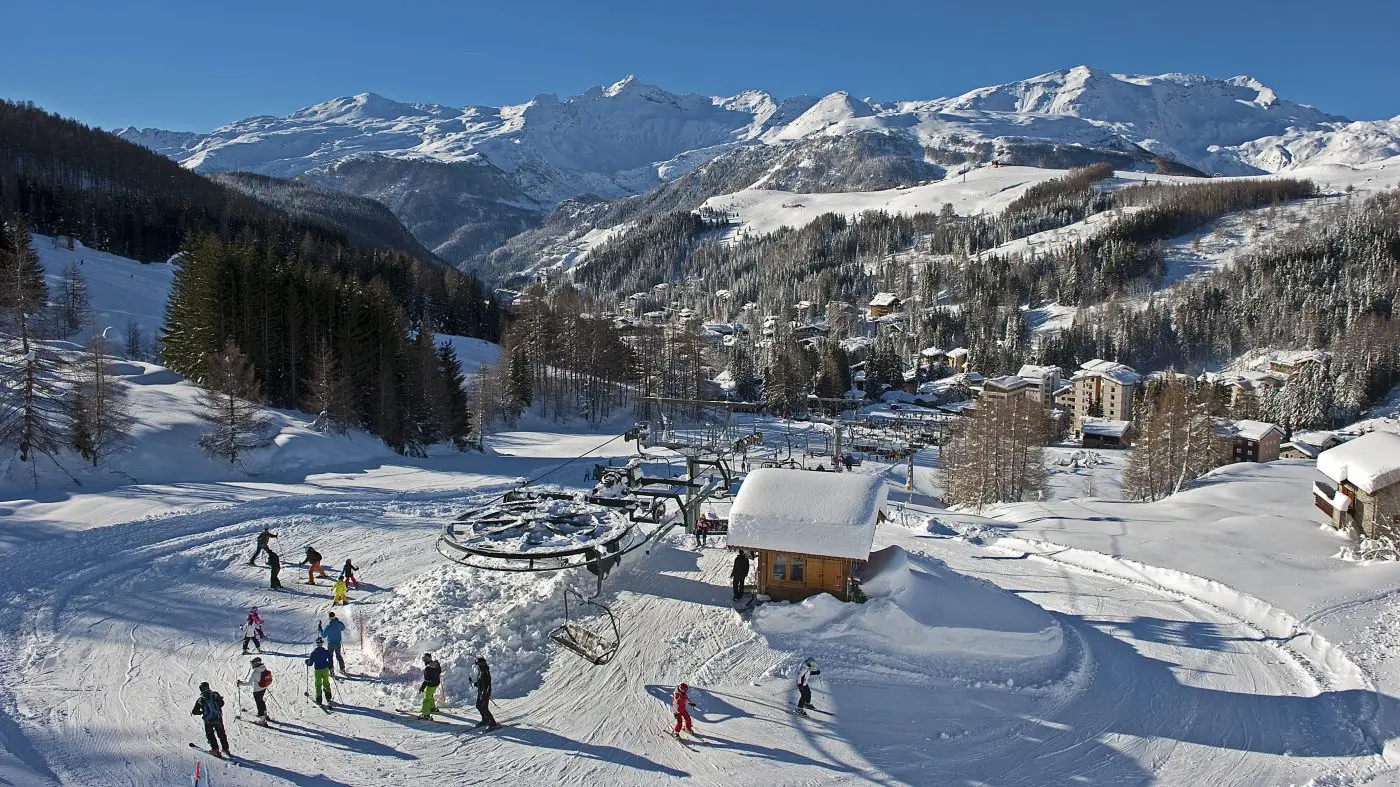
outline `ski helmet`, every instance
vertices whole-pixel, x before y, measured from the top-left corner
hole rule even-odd
[[[258,611],[258,607],[253,605],[250,609],[251,614],[252,613],[257,613]]]
[[[482,656],[478,656],[475,661],[476,664],[484,666],[487,664],[487,660]]]
[[[260,666],[264,663],[260,657],[254,657],[250,663],[254,666]]]
[[[432,653],[424,653],[422,659],[425,664],[426,664],[432,661]]]
[[[810,667],[814,667],[816,664],[815,659],[808,657],[805,662],[806,666]]]
[[[336,614],[334,612],[330,612],[328,617],[333,619],[336,618]]]
[[[679,690],[683,692],[688,690],[688,685],[683,682],[678,685]]]
[[[323,645],[325,641],[323,637],[318,637],[316,640],[317,645]]]
[[[210,686],[208,682],[201,682],[199,685],[199,690],[202,692],[206,692],[210,691]]]

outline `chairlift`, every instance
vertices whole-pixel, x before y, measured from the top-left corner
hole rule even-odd
[[[571,587],[564,587],[565,622],[550,634],[551,639],[596,665],[606,664],[615,656],[620,646],[620,631],[615,617],[608,607],[592,599],[587,598]],[[588,608],[592,608],[602,613],[611,629],[611,635],[607,635],[607,627],[589,628],[575,618]],[[570,603],[570,595],[575,598],[574,607]]]

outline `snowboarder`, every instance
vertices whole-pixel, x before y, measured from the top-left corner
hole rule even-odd
[[[318,574],[323,578],[329,578],[321,564],[322,556],[311,546],[307,546],[304,564],[309,564],[307,584],[316,585],[315,579]]]
[[[260,645],[262,634],[260,623],[254,623],[254,617],[251,613],[242,630],[243,638],[242,651],[245,656],[249,653],[249,647],[250,643],[260,654],[261,650]]]
[[[224,700],[220,694],[212,690],[208,682],[199,683],[200,696],[190,714],[202,717],[210,753],[216,756],[232,755],[223,722],[223,710]]]
[[[694,734],[693,725],[689,709],[696,706],[688,697],[688,685],[682,681],[672,693],[672,711],[676,719],[673,734],[678,738],[683,725],[687,732]]]
[[[282,585],[279,578],[280,569],[281,565],[279,556],[274,552],[268,551],[268,564],[270,571],[270,587],[273,589],[281,589]]]
[[[492,691],[492,681],[489,666],[484,657],[477,657],[476,661],[477,673],[475,678],[470,681],[477,691],[476,707],[481,716],[481,720],[476,726],[486,725],[489,731],[495,729],[500,726],[496,721],[489,708]]]
[[[269,543],[270,539],[277,538],[277,535],[265,527],[257,537],[257,546],[254,554],[249,561],[249,565],[256,565],[256,560],[259,555],[264,552],[271,554]]]
[[[256,709],[257,723],[265,725],[271,720],[267,714],[265,699],[265,694],[272,681],[272,672],[264,666],[263,660],[259,657],[254,657],[251,662],[249,673],[245,679],[238,681],[238,685],[246,685],[252,687],[252,695]]]
[[[330,682],[330,674],[332,666],[332,657],[330,651],[325,648],[325,640],[319,636],[316,641],[316,646],[304,662],[314,669],[315,695],[316,704],[321,704],[324,691],[325,704],[328,708],[333,705]]]
[[[733,592],[733,598],[736,602],[742,599],[744,587],[749,570],[749,559],[747,554],[744,550],[740,549],[735,557],[731,573]]]
[[[431,653],[425,653],[422,658],[424,666],[422,680],[419,691],[423,696],[419,719],[431,719],[431,714],[436,711],[435,694],[441,683],[441,667],[439,662],[433,658]]]
[[[816,710],[811,700],[810,677],[822,674],[816,667],[816,661],[812,658],[807,658],[799,672],[797,684],[799,692],[799,698],[796,712],[802,715],[807,715],[804,709],[809,708]]]
[[[339,664],[342,675],[346,674],[342,651],[342,638],[346,627],[343,621],[339,620],[334,612],[329,612],[327,622],[318,625],[318,630],[324,635],[330,654]]]
[[[342,569],[341,578],[349,585],[358,590],[358,581],[355,575],[356,568],[353,564],[351,559],[347,558]]]
[[[333,605],[344,605],[348,604],[348,591],[345,579],[341,577],[337,578],[333,586]]]

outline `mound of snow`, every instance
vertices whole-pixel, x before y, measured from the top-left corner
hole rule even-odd
[[[988,583],[964,577],[934,558],[912,555],[894,545],[873,553],[865,569],[864,587],[869,600],[864,604],[844,603],[825,593],[796,604],[765,604],[754,613],[752,625],[775,649],[793,652],[833,667],[832,673],[857,676],[866,681],[925,683],[927,677],[1025,685],[1047,682],[1063,671],[1068,656],[1061,626],[1043,610]]]

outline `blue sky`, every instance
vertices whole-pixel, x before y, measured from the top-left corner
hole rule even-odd
[[[240,0],[236,3],[142,0],[14,0],[4,9],[4,46],[0,48],[0,98],[23,99],[101,127],[133,125],[197,131],[255,114],[282,114],[325,99],[369,90],[399,100],[458,105],[520,103],[539,93],[573,94],[632,74],[673,91],[728,95],[752,87],[783,96],[839,90],[877,98],[933,98],[1083,63],[1119,72],[1185,71],[1223,77],[1247,72],[1283,96],[1361,120],[1400,115],[1400,65],[1394,51],[1400,16],[1398,0],[1154,2],[1139,0],[1059,2],[1002,2],[770,0],[708,4],[653,0],[515,0],[501,1]]]

